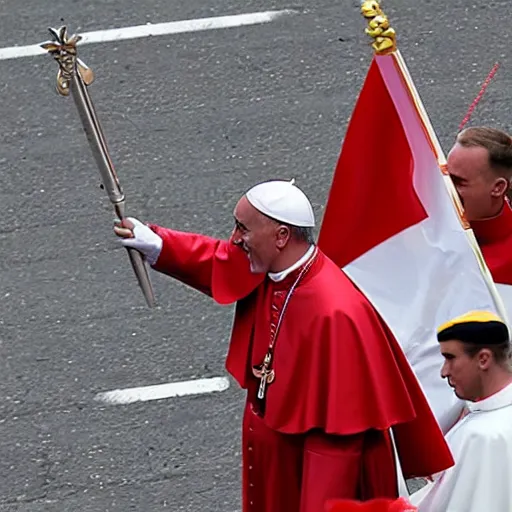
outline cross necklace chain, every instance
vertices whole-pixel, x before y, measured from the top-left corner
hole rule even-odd
[[[254,376],[260,379],[260,382],[257,396],[260,401],[264,399],[267,385],[271,384],[275,379],[275,370],[271,368],[272,360],[276,341],[282,322],[286,310],[290,299],[296,287],[311,267],[318,253],[316,246],[314,252],[297,277],[291,287],[284,302],[275,330],[271,335],[268,350],[264,358],[263,363],[253,368],[253,372]]]

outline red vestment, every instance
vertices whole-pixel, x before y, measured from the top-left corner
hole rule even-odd
[[[493,278],[496,283],[512,285],[512,210],[508,201],[506,201],[502,210],[498,216],[489,219],[471,222],[471,226],[478,242],[487,265]]]
[[[251,274],[246,254],[232,243],[194,234],[178,232],[152,225],[152,229],[164,239],[163,248],[154,269],[172,276],[212,297],[221,304],[237,303],[232,334],[226,365],[229,372],[248,393],[243,424],[243,512],[317,512],[323,510],[326,500],[334,498],[366,499],[397,496],[394,455],[388,429],[392,427],[405,477],[430,475],[451,466],[453,459],[423,394],[398,343],[370,304],[338,267],[320,251],[310,269],[295,290],[289,302],[276,343],[273,364],[276,379],[267,387],[264,412],[255,394],[260,380],[253,376],[252,367],[261,364],[269,344],[271,324],[283,306],[284,299],[300,269],[293,272],[282,281],[275,283],[261,274]]]
[[[397,500],[379,499],[371,500],[363,503],[350,500],[333,500],[327,504],[325,512],[413,512],[419,510],[403,498]]]

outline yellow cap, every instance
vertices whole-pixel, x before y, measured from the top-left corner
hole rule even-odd
[[[460,324],[476,322],[499,322],[504,323],[502,319],[495,314],[491,312],[487,311],[471,311],[455,318],[443,324],[437,329],[437,334],[453,326]]]
[[[441,325],[437,330],[437,338],[439,342],[453,340],[457,340],[468,343],[487,345],[492,344],[500,344],[509,341],[509,334],[507,325],[502,319],[492,312],[486,311],[471,311],[455,318]]]

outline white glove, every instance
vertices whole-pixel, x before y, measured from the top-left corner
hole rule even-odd
[[[163,239],[150,228],[135,218],[127,217],[127,220],[131,221],[134,226],[132,230],[133,236],[132,238],[121,238],[122,246],[134,248],[143,254],[146,260],[150,265],[154,265],[158,260],[163,244]]]

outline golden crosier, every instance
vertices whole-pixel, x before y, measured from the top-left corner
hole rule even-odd
[[[364,31],[375,40],[372,46],[376,53],[376,54],[383,55],[390,53],[396,50],[396,34],[394,30],[390,25],[387,17],[381,9],[379,3],[373,0],[363,2],[361,9],[361,13],[368,21],[368,26]]]

